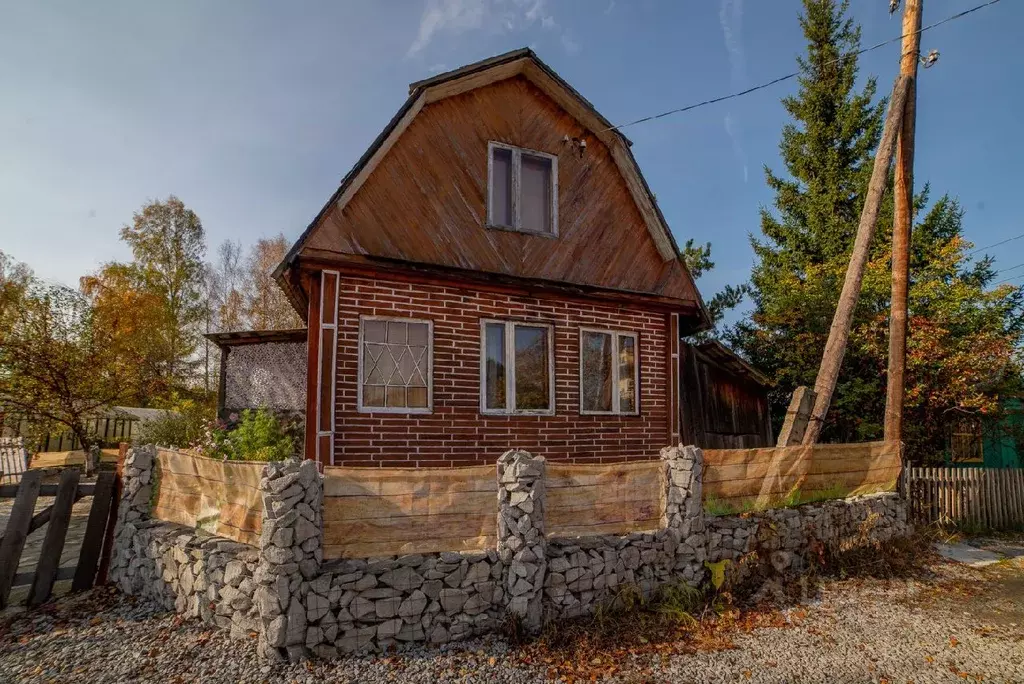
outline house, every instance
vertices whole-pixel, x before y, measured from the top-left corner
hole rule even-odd
[[[601,462],[657,458],[661,447],[680,442],[680,338],[709,327],[707,313],[670,230],[630,151],[630,141],[531,51],[524,48],[411,84],[407,101],[343,180],[276,270],[275,277],[307,324],[305,390],[306,456],[326,464],[412,467],[490,464],[507,448],[519,447],[553,460]],[[219,341],[236,357],[242,337]]]

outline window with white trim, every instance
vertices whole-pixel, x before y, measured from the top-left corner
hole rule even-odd
[[[488,225],[492,227],[544,235],[557,236],[557,156],[520,148],[492,141],[488,145]]]
[[[634,415],[638,413],[639,400],[638,391],[639,370],[637,360],[638,337],[636,333],[594,329],[580,328],[580,414],[619,414]]]
[[[481,325],[481,412],[491,414],[554,414],[554,375],[553,326],[546,324],[491,320],[482,320]]]
[[[359,348],[359,370],[358,410],[366,412],[429,413],[432,408],[432,322],[428,320],[364,316],[360,318]]]

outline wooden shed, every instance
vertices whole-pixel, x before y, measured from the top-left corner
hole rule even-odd
[[[715,340],[696,344],[681,343],[680,348],[680,390],[681,436],[683,444],[692,444],[704,448],[749,448],[774,446],[775,442],[772,429],[768,397],[769,379],[726,346]]]

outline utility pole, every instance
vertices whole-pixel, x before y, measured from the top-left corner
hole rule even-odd
[[[902,127],[897,144],[894,189],[894,215],[892,249],[892,273],[886,401],[884,424],[884,440],[901,442],[905,381],[906,348],[908,315],[909,257],[912,225],[913,173],[916,106],[916,81],[919,63],[923,0],[906,0],[902,23],[902,44],[900,75],[909,79]]]
[[[898,132],[901,128],[909,78],[900,75],[894,87],[880,143],[877,149],[870,181],[843,287],[831,327],[814,388],[815,399],[812,411],[802,443],[811,446],[817,442],[828,410],[848,341],[853,315],[860,292],[881,201],[885,188]]]

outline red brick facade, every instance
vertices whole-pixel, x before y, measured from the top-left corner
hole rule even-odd
[[[508,448],[518,447],[552,460],[580,462],[606,462],[655,458],[668,441],[667,335],[668,313],[641,308],[481,291],[457,285],[421,284],[341,275],[339,288],[334,465],[425,467],[491,464]],[[359,323],[361,315],[428,319],[433,321],[433,412],[429,414],[361,413],[357,409]],[[555,378],[555,415],[513,416],[482,415],[480,411],[480,324],[482,317],[548,323],[554,326]],[[638,416],[579,415],[579,328],[584,325],[639,333],[640,404]]]

